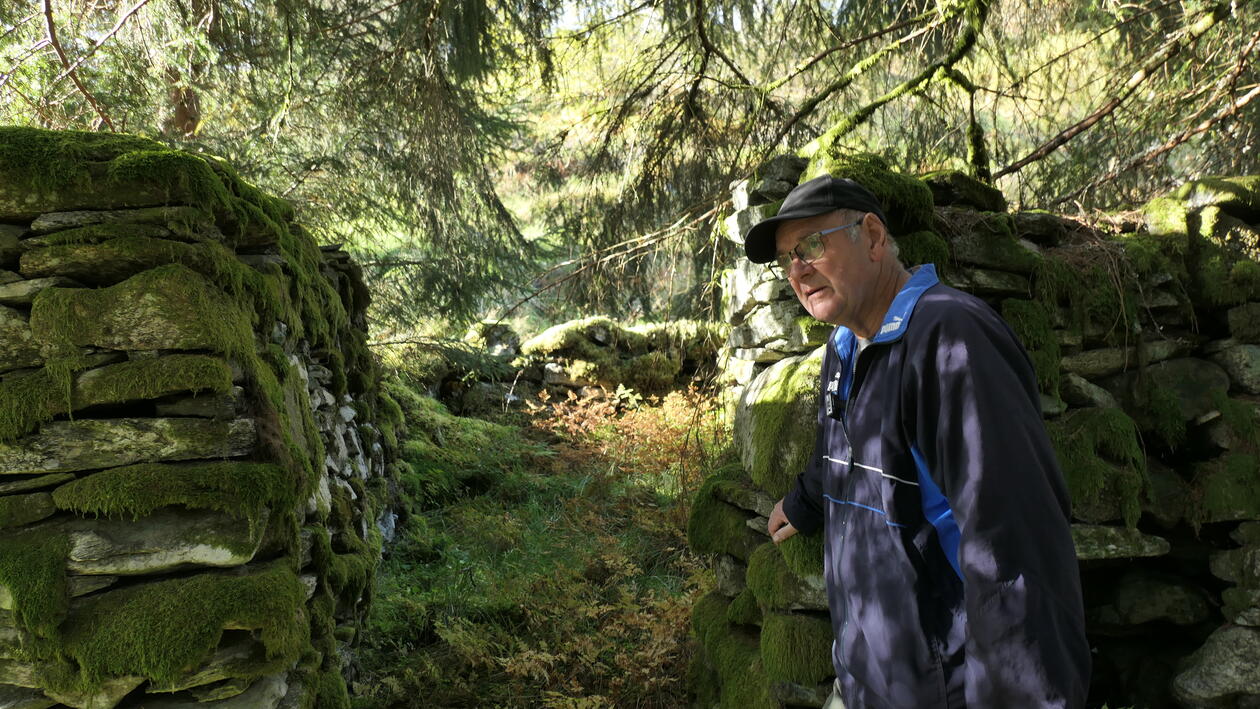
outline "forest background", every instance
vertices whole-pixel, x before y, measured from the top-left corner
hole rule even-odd
[[[623,321],[718,317],[716,282],[739,248],[722,237],[732,183],[782,153],[873,151],[905,173],[957,168],[998,186],[1014,207],[1083,215],[1137,204],[1202,175],[1254,173],[1260,117],[1260,3],[1249,0],[421,0],[17,0],[0,4],[0,124],[143,134],[190,151],[222,155],[262,189],[290,200],[318,240],[341,244],[364,264],[373,293],[372,338],[388,361],[394,342],[437,347],[476,319],[506,319],[525,335],[581,314],[606,314]],[[421,695],[438,705],[677,706],[686,701],[687,618],[690,600],[713,582],[703,563],[685,553],[688,492],[720,461],[726,435],[710,394],[700,389],[650,401],[628,390],[601,402],[550,402],[531,420],[461,420],[424,395],[432,374],[411,351],[394,362],[388,385],[414,431],[403,452],[416,477],[407,479],[400,540],[384,563],[359,677],[351,678],[357,707],[405,706]]]

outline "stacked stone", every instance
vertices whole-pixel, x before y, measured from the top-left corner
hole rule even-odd
[[[824,172],[866,183],[885,203],[906,264],[935,262],[944,282],[981,296],[1006,318],[1026,346],[1036,369],[1045,417],[1073,498],[1073,530],[1085,588],[1088,628],[1096,659],[1091,699],[1117,706],[1243,707],[1260,705],[1260,513],[1260,345],[1260,178],[1204,178],[1135,210],[1085,222],[1038,212],[1007,213],[1000,193],[959,173],[936,173],[917,180],[893,173],[870,155],[818,155],[806,165],[794,158],[778,158],[734,189],[737,212],[727,221],[732,241],[774,210],[792,185]],[[790,305],[795,298],[766,272],[741,260],[723,280],[732,329],[724,353],[727,380],[740,391],[734,413],[739,463],[715,473],[698,494],[688,532],[693,549],[718,554],[718,589],[697,604],[692,619],[702,651],[694,674],[702,706],[817,706],[829,690],[831,637],[822,592],[821,537],[798,535],[776,548],[764,534],[771,504],[787,492],[811,451],[823,349]],[[903,213],[920,208],[927,193],[930,227],[919,217]]]
[[[608,317],[596,316],[555,325],[522,343],[506,324],[485,322],[472,329],[465,341],[498,360],[499,366],[492,381],[467,382],[457,371],[444,373],[451,384],[441,394],[459,413],[467,414],[521,405],[545,391],[550,398],[564,400],[571,396],[584,399],[624,398],[655,394],[686,387],[694,377],[708,375],[727,329],[722,323],[683,320],[664,323],[624,326]]]
[[[224,163],[128,136],[2,128],[0,132],[0,706],[14,709],[142,707],[303,707],[348,705],[345,673],[383,537],[391,528],[387,504],[398,418],[387,405],[378,418],[377,374],[365,348],[366,289],[356,266],[336,248],[322,251],[294,220],[290,206],[247,185]]]

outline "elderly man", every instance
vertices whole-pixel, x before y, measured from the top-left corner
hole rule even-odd
[[[815,451],[791,492],[776,504],[767,529],[777,544],[799,531],[825,530],[825,575],[834,635],[835,690],[827,706],[878,709],[1083,707],[1090,666],[1077,564],[1069,528],[1069,499],[1041,418],[1039,395],[1028,356],[1006,323],[980,299],[941,284],[931,264],[908,271],[899,260],[881,205],[869,191],[853,181],[823,176],[794,188],[776,216],[756,224],[745,237],[746,256],[755,263],[774,262],[814,318],[837,325],[827,345]]]

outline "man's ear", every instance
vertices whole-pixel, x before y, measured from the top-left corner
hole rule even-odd
[[[863,219],[863,228],[867,241],[867,250],[873,260],[881,260],[885,253],[888,242],[888,234],[883,222],[873,213],[868,212]]]

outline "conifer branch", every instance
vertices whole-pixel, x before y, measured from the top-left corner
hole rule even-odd
[[[111,132],[115,130],[113,124],[97,100],[78,77],[65,52],[61,46],[56,36],[56,31],[52,9],[51,0],[43,0],[43,7],[48,41],[54,49],[66,70],[65,72],[99,116],[100,120]]]

